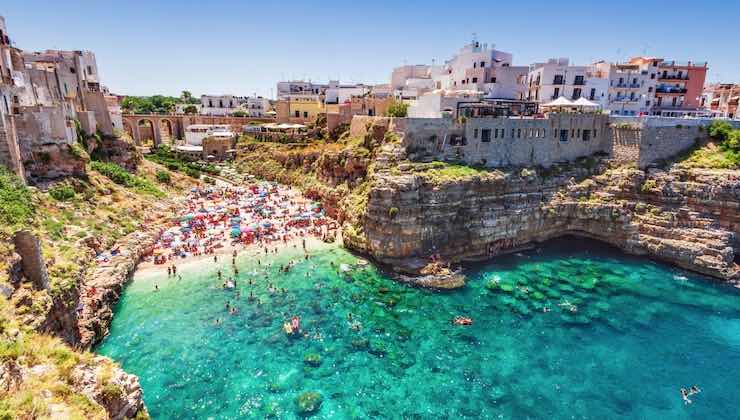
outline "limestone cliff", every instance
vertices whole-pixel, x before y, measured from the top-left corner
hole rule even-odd
[[[740,185],[737,173],[729,171],[669,170],[608,169],[605,162],[593,165],[579,164],[547,170],[520,170],[483,172],[458,179],[434,180],[423,164],[410,164],[406,172],[379,174],[371,190],[363,225],[365,241],[349,241],[353,245],[401,271],[416,272],[435,254],[450,262],[488,258],[566,234],[582,235],[610,243],[629,253],[650,256],[695,271],[740,284],[738,267],[735,261],[736,238],[740,227]]]

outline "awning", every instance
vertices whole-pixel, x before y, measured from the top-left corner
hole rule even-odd
[[[573,106],[576,104],[562,96],[561,96],[556,99],[548,103],[542,105],[540,106],[547,107],[560,107]]]
[[[574,105],[582,107],[587,107],[598,108],[599,104],[596,103],[588,100],[582,97],[573,102]]]

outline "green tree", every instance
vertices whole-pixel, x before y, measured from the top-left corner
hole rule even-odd
[[[408,109],[408,104],[403,102],[393,101],[389,106],[386,112],[386,116],[393,117],[406,117]]]
[[[186,114],[196,114],[198,111],[197,107],[191,103],[183,108],[183,112]]]

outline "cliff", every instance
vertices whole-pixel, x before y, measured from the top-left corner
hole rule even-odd
[[[737,208],[740,203],[740,187],[737,173],[683,169],[643,171],[629,168],[607,168],[606,163],[591,164],[579,164],[557,168],[556,175],[549,171],[520,170],[483,172],[458,179],[434,180],[433,169],[424,170],[424,164],[411,164],[405,173],[379,175],[371,191],[363,225],[365,241],[349,243],[398,270],[415,273],[435,254],[450,262],[489,258],[567,234],[586,236],[612,244],[629,253],[648,256],[675,264],[684,268],[740,284],[735,259],[736,239],[740,225]]]

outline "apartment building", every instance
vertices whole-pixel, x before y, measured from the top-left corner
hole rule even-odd
[[[727,118],[740,118],[738,106],[740,101],[740,84],[714,84],[709,86],[705,89],[706,97],[705,103],[702,104],[704,108],[709,110],[713,116]]]
[[[543,103],[549,102],[560,97],[564,97],[571,100],[582,98],[598,103],[603,106],[607,98],[608,82],[605,78],[597,77],[596,70],[591,66],[575,66],[570,64],[568,58],[554,58],[542,63],[536,63],[530,66],[526,84],[527,91],[526,96],[527,100]]]
[[[671,116],[699,115],[704,113],[700,106],[708,67],[706,62],[680,62],[671,60],[657,59],[657,79],[655,91],[655,102],[652,111],[652,115]],[[636,58],[630,62],[644,60],[644,58]]]
[[[610,63],[603,61],[592,64],[591,77],[599,78],[607,81],[607,91],[606,100],[602,102],[603,109],[607,110],[614,115],[628,115],[632,116],[649,114],[655,102],[655,96],[657,68],[658,61],[647,59],[626,63]]]
[[[525,95],[525,83],[528,67],[524,66],[512,67],[512,54],[498,50],[474,40],[469,44],[463,46],[456,55],[442,65],[430,68],[430,76],[434,81],[434,88],[450,91],[458,91],[462,90],[483,92],[483,97],[507,99],[523,99]]]
[[[261,118],[266,117],[267,113],[270,109],[270,101],[266,98],[258,96],[210,95],[202,95],[199,110],[199,115],[224,116],[228,116],[237,112],[242,113],[250,117]]]

